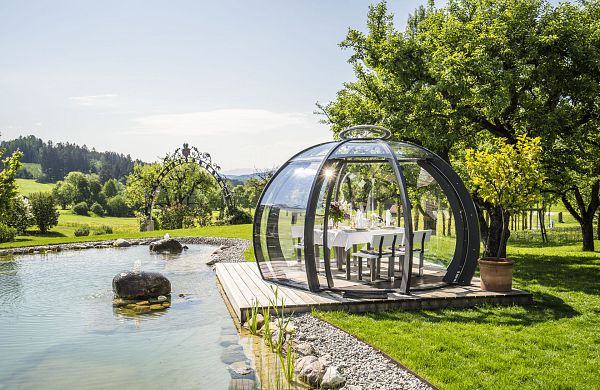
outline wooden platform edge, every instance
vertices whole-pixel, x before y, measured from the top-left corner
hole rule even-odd
[[[516,289],[508,293],[499,293],[487,295],[440,297],[417,296],[413,295],[404,299],[371,300],[359,301],[346,301],[311,303],[306,303],[302,305],[286,305],[285,313],[302,313],[314,310],[325,311],[343,311],[351,313],[361,313],[394,310],[405,310],[409,311],[426,310],[437,310],[455,308],[470,308],[485,305],[497,306],[528,305],[533,303],[533,295],[528,292]],[[245,304],[237,301],[233,286],[229,286],[227,280],[223,276],[221,268],[226,266],[217,264],[215,268],[218,283],[223,293],[223,298],[241,325],[246,319],[246,311],[251,309]]]

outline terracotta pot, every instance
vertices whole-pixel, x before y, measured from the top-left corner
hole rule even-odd
[[[483,290],[499,292],[510,292],[512,288],[512,276],[514,263],[512,260],[504,258],[481,258],[478,260],[480,271],[480,276],[481,280],[480,285]]]

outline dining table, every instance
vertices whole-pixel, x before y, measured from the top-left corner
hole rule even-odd
[[[375,227],[368,229],[359,229],[347,227],[327,229],[327,241],[328,247],[333,248],[334,250],[338,270],[343,270],[344,260],[351,254],[350,249],[357,251],[359,245],[371,243],[374,235],[381,234],[400,233],[404,233],[404,227]],[[315,245],[323,246],[324,240],[324,229],[314,228],[314,241]],[[292,226],[292,238],[303,240],[304,237],[304,226]]]

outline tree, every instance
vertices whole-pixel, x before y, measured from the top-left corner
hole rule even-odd
[[[502,219],[499,233],[487,234],[484,243],[484,257],[506,257],[506,245],[510,234],[509,227],[510,216],[537,202],[541,199],[540,192],[544,178],[542,172],[540,138],[529,138],[524,134],[517,138],[516,144],[510,144],[503,138],[496,138],[487,150],[466,149],[466,168],[469,174],[472,191],[478,199]],[[482,228],[487,230],[497,227],[485,224]]]
[[[119,188],[123,185],[121,184],[115,179],[109,179],[109,180],[105,182],[102,191],[107,200],[108,199],[111,198],[117,195],[121,192],[121,188]]]
[[[107,200],[106,212],[109,216],[118,217],[126,217],[131,216],[131,211],[123,195],[117,195]]]
[[[64,210],[75,201],[76,195],[77,190],[73,184],[69,182],[60,181],[52,188],[52,193],[56,201],[60,204],[62,209]]]
[[[2,168],[0,171],[0,217],[5,220],[6,213],[10,210],[13,200],[17,194],[16,174],[21,165],[20,160],[23,154],[19,151],[16,151],[10,156],[2,160]],[[4,154],[4,149],[0,148],[0,156]]]
[[[341,46],[352,51],[349,62],[354,68],[356,81],[346,83],[333,102],[326,105],[317,104],[335,134],[347,126],[363,123],[376,123],[392,129],[395,137],[421,144],[433,150],[453,165],[462,164],[461,158],[466,147],[475,147],[486,142],[490,136],[503,138],[514,145],[523,133],[541,138],[543,168],[546,176],[546,190],[560,194],[568,209],[581,224],[584,250],[593,250],[593,242],[590,238],[594,213],[598,207],[598,193],[600,189],[600,71],[600,36],[597,32],[600,18],[600,2],[596,0],[578,4],[562,3],[554,8],[543,0],[450,0],[445,7],[436,10],[431,2],[411,16],[404,32],[397,31],[384,1],[369,9],[366,33],[351,28]],[[490,231],[482,230],[482,236],[501,233],[502,217],[481,203],[491,216]]]
[[[21,195],[17,195],[12,199],[12,203],[6,216],[6,225],[15,229],[16,233],[20,235],[24,234],[29,226],[30,226],[34,223],[32,211],[29,200],[25,198]]]
[[[195,208],[206,208],[212,206],[213,192],[218,191],[219,197],[221,193],[216,181],[198,165],[192,163],[176,166],[159,184],[157,181],[159,177],[159,173],[163,168],[163,164],[135,164],[132,174],[127,177],[125,196],[128,206],[141,212],[146,202],[146,197],[150,196],[150,192],[155,185],[160,185],[156,200],[156,206],[169,208],[179,205],[185,205]],[[219,206],[223,202],[218,200]]]
[[[41,232],[46,233],[50,229],[58,224],[59,213],[56,202],[52,194],[40,192],[30,194],[30,202],[35,222]]]

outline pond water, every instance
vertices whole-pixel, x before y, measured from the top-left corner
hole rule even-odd
[[[205,264],[214,248],[206,245],[190,245],[190,249],[179,255],[150,254],[147,246],[116,249],[93,249],[82,251],[69,251],[56,254],[23,256],[10,259],[0,259],[0,389],[126,388],[131,389],[166,388],[191,389],[228,389],[231,378],[224,359],[239,360],[240,347],[236,330],[216,285],[214,272]],[[112,306],[112,279],[118,272],[130,270],[141,262],[141,270],[161,272],[170,279],[172,287],[172,306],[163,312],[129,317],[120,315]]]

